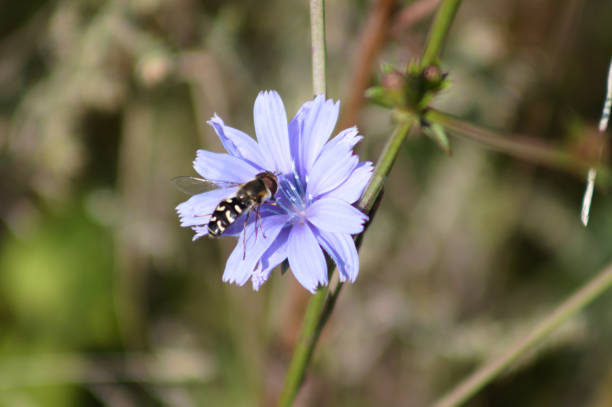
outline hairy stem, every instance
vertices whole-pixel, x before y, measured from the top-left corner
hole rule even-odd
[[[510,366],[514,362],[553,332],[558,327],[592,302],[612,286],[612,263],[563,302],[548,316],[542,321],[528,334],[517,341],[499,356],[493,358],[464,380],[448,393],[439,399],[433,406],[438,407],[452,407],[461,405]]]

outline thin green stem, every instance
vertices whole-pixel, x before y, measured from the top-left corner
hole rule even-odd
[[[327,289],[321,286],[311,298],[305,313],[299,338],[296,344],[278,403],[278,407],[286,407],[291,405],[296,396],[302,382],[309,362],[323,326],[320,322],[321,312],[324,307]]]
[[[453,389],[434,404],[435,407],[452,407],[461,405],[510,366],[515,361],[552,333],[558,327],[592,302],[608,289],[612,287],[612,264],[610,264],[557,307],[552,313],[542,321],[527,335],[516,342],[500,355],[492,359],[460,383]]]
[[[442,45],[459,6],[462,0],[444,0],[438,9],[428,35],[426,47],[421,62],[421,68],[437,62]]]
[[[332,290],[330,286],[330,292],[326,299],[321,315],[319,322],[319,329],[323,330],[322,329],[326,323],[334,308],[338,297],[341,291],[344,284],[343,282],[338,282],[337,286]],[[368,211],[370,218],[368,224],[369,225],[373,219],[377,211],[378,205],[382,196],[379,188],[379,193],[373,204]],[[367,225],[365,230],[355,238],[355,244],[359,252],[361,245],[364,235],[367,229]]]
[[[381,154],[377,163],[372,177],[368,185],[363,193],[358,205],[361,208],[367,213],[371,210],[375,202],[383,187],[384,182],[394,163],[400,148],[409,132],[414,121],[407,119],[398,124],[393,133],[387,142]]]
[[[425,116],[427,121],[439,123],[452,134],[480,143],[494,150],[508,154],[517,158],[553,168],[563,170],[578,175],[582,177],[584,173],[593,163],[571,154],[565,152],[557,148],[533,141],[520,136],[511,136],[501,135],[493,131],[474,125],[463,120],[432,109],[428,111]],[[602,173],[605,183],[609,178],[609,170],[600,164],[597,168]]]
[[[316,344],[327,318],[322,317],[322,311],[324,307],[328,287],[321,287],[311,298],[307,307],[302,324],[300,335],[295,346],[278,402],[278,407],[286,407],[291,405],[297,394],[302,382]],[[326,57],[324,0],[310,0],[310,13],[312,57],[313,90],[315,95],[326,94]],[[332,270],[330,262],[328,262],[328,269]]]
[[[312,43],[312,63],[313,85],[314,95],[326,94],[326,54],[325,31],[325,19],[324,0],[310,0],[311,41]]]
[[[333,310],[343,284],[339,283],[334,290],[327,295],[328,289],[320,288],[310,300],[304,318],[300,335],[296,344],[278,403],[280,407],[290,406],[295,398],[302,382],[311,357],[321,332]],[[414,122],[413,120],[404,118],[399,124],[385,146],[375,168],[373,176],[365,190],[358,204],[365,212],[369,213],[381,192],[385,180],[392,167],[401,146]],[[315,94],[326,94],[325,63],[326,58],[324,0],[310,0],[311,27],[312,45],[313,89]],[[437,55],[439,48],[458,5],[459,0],[445,1],[441,7],[443,16],[436,16],[437,28],[433,29],[429,39],[438,43],[425,47],[431,55]]]
[[[319,289],[310,300],[305,314],[300,335],[296,344],[279,401],[279,407],[290,406],[296,396],[305,374],[305,372],[321,332],[333,310],[343,284],[339,283],[326,297],[328,291],[325,287]],[[370,213],[381,191],[385,180],[390,171],[401,146],[409,132],[413,122],[409,119],[398,125],[385,146],[377,163],[371,180],[358,204],[364,211]],[[332,270],[333,263],[328,262],[328,269]],[[358,244],[362,241],[358,237]]]

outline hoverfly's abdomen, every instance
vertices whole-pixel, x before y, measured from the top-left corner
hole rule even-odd
[[[208,224],[208,232],[210,237],[218,237],[224,233],[226,229],[230,226],[243,214],[255,208],[257,212],[262,204],[273,197],[277,189],[277,180],[275,175],[270,172],[263,172],[256,175],[254,179],[240,185],[234,197],[227,198],[219,203],[212,214]],[[257,213],[258,218],[261,216]]]
[[[222,201],[218,204],[209,221],[208,226],[208,232],[211,237],[218,237],[232,224],[236,221],[241,214],[250,209],[253,204],[252,202],[242,199],[242,200],[237,197],[233,197]]]

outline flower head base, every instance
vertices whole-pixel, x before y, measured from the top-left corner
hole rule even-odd
[[[216,115],[210,121],[228,153],[219,154],[199,149],[194,164],[196,171],[208,180],[214,180],[220,189],[196,195],[176,207],[183,227],[192,227],[195,232],[194,240],[208,233],[207,226],[212,212],[220,201],[234,195],[237,190],[236,184],[250,181],[261,171],[270,171],[278,177],[278,189],[275,195],[257,208],[260,217],[250,216],[245,224],[245,214],[230,226],[223,235],[241,236],[226,265],[222,280],[242,285],[251,279],[255,291],[266,281],[274,268],[287,258],[295,278],[308,290],[314,292],[318,286],[328,284],[328,272],[322,248],[333,259],[338,268],[341,281],[355,281],[359,270],[359,259],[352,235],[362,232],[367,216],[351,205],[359,199],[372,174],[372,163],[360,161],[353,153],[353,147],[362,138],[355,127],[344,130],[330,140],[338,116],[339,104],[320,95],[305,103],[288,124],[283,103],[276,91],[260,92],[255,102],[254,118],[257,141],[240,131],[228,126]]]

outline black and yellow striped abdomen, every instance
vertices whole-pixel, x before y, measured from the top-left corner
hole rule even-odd
[[[209,237],[218,237],[243,214],[255,208],[259,209],[264,202],[273,197],[277,189],[277,180],[275,174],[268,172],[258,173],[255,178],[241,185],[236,192],[235,196],[227,198],[219,203],[212,214],[208,224]]]
[[[231,197],[219,203],[212,214],[208,224],[208,232],[211,237],[219,237],[231,224],[235,222],[242,213],[251,209],[255,202],[242,199],[242,200],[237,197]]]

